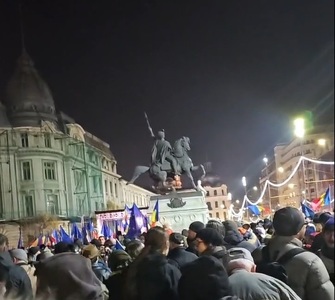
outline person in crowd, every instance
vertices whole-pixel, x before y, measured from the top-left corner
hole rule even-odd
[[[323,234],[324,243],[322,247],[319,251],[319,255],[324,264],[325,265],[328,272],[331,280],[334,285],[334,242],[335,244],[334,237],[334,217],[331,217],[324,225],[322,234]]]
[[[196,254],[186,251],[186,249],[184,243],[184,238],[181,234],[177,233],[173,233],[169,235],[169,245],[170,249],[168,254],[167,257],[170,263],[180,269],[187,264],[193,261],[198,258]]]
[[[36,259],[38,255],[40,252],[40,251],[39,247],[30,247],[28,250],[28,262],[32,262],[36,261]]]
[[[43,247],[43,249],[39,248],[41,249],[39,254],[37,255],[36,260],[37,262],[42,260],[43,259],[47,258],[53,255],[51,251],[48,247]]]
[[[8,250],[9,248],[9,244],[7,236],[0,234],[0,285],[5,288],[4,298],[6,299],[25,300],[29,300],[33,299],[33,294],[32,285],[28,275],[26,271],[22,267],[15,264],[14,263],[10,254]]]
[[[200,256],[212,256],[221,261],[221,262],[225,267],[227,266],[226,253],[226,249],[223,245],[224,243],[223,236],[216,230],[212,228],[206,228],[202,230],[201,230],[197,233],[195,243],[196,241],[196,249]]]
[[[139,240],[144,244],[145,244],[146,234],[144,231],[139,237]]]
[[[205,255],[186,265],[182,269],[182,275],[178,287],[180,300],[208,300],[235,299],[227,296],[232,296],[231,291],[226,270],[220,261],[216,258],[212,256],[207,256]],[[210,228],[207,230],[212,230],[217,233],[216,230]]]
[[[261,246],[261,244],[259,240],[251,228],[250,224],[243,224],[241,228],[238,228],[244,239],[253,245],[257,248]]]
[[[301,299],[290,287],[280,280],[264,274],[256,273],[256,266],[249,250],[242,248],[232,248],[227,251],[228,259],[228,266],[227,270],[229,275],[229,282],[232,293],[242,299],[253,300],[267,299],[276,300],[299,300]]]
[[[195,240],[197,233],[201,230],[205,228],[205,226],[202,222],[198,221],[197,221],[190,223],[189,227],[187,239],[188,248],[185,250],[195,254],[198,255],[196,248]]]
[[[187,238],[188,236],[188,229],[183,229],[181,233],[183,236]]]
[[[105,263],[100,257],[100,252],[96,247],[95,245],[91,244],[86,246],[83,249],[82,255],[87,258],[90,259],[92,265],[92,269],[93,271],[101,282],[103,282],[107,280],[111,275],[111,271]]]
[[[173,233],[173,230],[170,224],[169,223],[165,223],[164,225],[163,223],[163,228],[167,233],[169,235]]]
[[[225,233],[224,241],[226,242],[225,246],[227,249],[235,247],[241,247],[246,249],[250,251],[251,252],[256,249],[256,246],[244,240],[244,239],[240,232],[239,232],[237,224],[234,221],[228,220],[222,223],[225,227],[225,229],[226,235]]]
[[[225,228],[222,222],[215,220],[209,220],[206,225],[205,227],[207,228],[211,228],[217,230],[222,236],[224,239],[225,233]]]
[[[14,264],[23,268],[27,274],[30,280],[32,288],[33,295],[35,296],[36,294],[36,276],[34,276],[35,271],[35,267],[31,264],[28,263],[28,257],[26,251],[25,251],[21,249],[12,249],[14,250],[10,250],[10,254],[13,260]]]
[[[329,278],[327,270],[319,257],[313,253],[305,251],[296,255],[285,263],[284,265],[288,278],[288,284],[302,300],[313,300],[317,299],[330,300],[334,300],[334,287]],[[276,211],[273,221],[273,225],[276,233],[267,246],[270,260],[272,262],[276,261],[292,249],[298,248],[302,248],[302,242],[296,237],[304,226],[305,222],[303,214],[298,209],[291,207],[286,207]],[[252,254],[256,264],[262,264],[262,249],[256,249]]]
[[[108,265],[113,274],[104,282],[109,291],[109,300],[120,299],[120,300],[125,299],[124,293],[126,289],[126,283],[127,273],[130,263],[131,265],[132,260],[131,256],[126,252],[122,250],[114,250],[109,256]]]
[[[125,299],[130,300],[178,300],[178,282],[181,276],[180,271],[174,266],[168,263],[167,256],[169,249],[169,243],[168,236],[162,227],[152,227],[147,233],[144,248],[140,254],[130,266],[127,278],[127,287]]]
[[[62,241],[60,242],[59,242],[55,245],[54,250],[54,254],[57,254],[67,252],[72,252],[73,247],[72,244],[70,244]]]
[[[134,240],[130,242],[129,242],[126,247],[126,251],[130,256],[133,260],[137,258],[143,249],[144,248],[144,244],[140,241],[138,240]]]
[[[101,246],[104,246],[106,240],[104,236],[99,236],[98,239],[100,243]]]
[[[314,253],[317,253],[322,247],[324,243],[324,240],[322,232],[323,228],[326,223],[332,216],[330,212],[323,212],[325,213],[321,213],[318,217],[318,214],[313,220],[314,223],[318,223],[320,224],[322,228],[320,233],[315,236],[312,244],[310,248],[310,251]]]
[[[108,300],[109,298],[107,289],[96,276],[92,269],[90,261],[81,255],[78,255],[72,252],[63,252],[48,258],[40,262],[36,266],[37,285],[36,298],[38,300]]]

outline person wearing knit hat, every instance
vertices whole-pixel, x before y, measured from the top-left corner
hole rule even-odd
[[[227,264],[226,249],[224,245],[225,243],[223,238],[221,234],[216,230],[212,228],[206,228],[200,231],[199,231],[196,237],[196,248],[200,256],[213,256],[221,261],[226,268]]]
[[[303,227],[305,223],[304,215],[297,209],[293,207],[285,207],[283,208],[278,210],[274,215],[273,221],[273,225],[275,232],[276,236],[294,236],[298,234],[301,230]]]
[[[261,249],[257,249],[251,253],[256,265],[259,266],[265,265],[269,262],[279,262],[285,269],[287,277],[287,283],[301,299],[306,300],[319,299],[326,300],[334,300],[334,286],[330,280],[329,275],[325,266],[320,257],[311,252],[302,249],[303,245],[302,241],[297,238],[304,228],[305,220],[301,211],[293,207],[285,207],[280,209],[274,214],[273,223],[275,233],[273,237],[269,240],[268,245]]]
[[[198,258],[197,257],[194,253],[193,253],[186,251],[185,242],[185,238],[182,234],[178,233],[172,233],[169,237],[169,251],[167,256],[169,263],[175,266],[180,269],[181,269],[186,265],[191,262]]]
[[[195,242],[196,234],[201,230],[205,228],[205,224],[199,221],[194,221],[196,222],[192,222],[189,226],[187,241],[188,247],[186,250],[195,254],[198,255],[196,248]]]

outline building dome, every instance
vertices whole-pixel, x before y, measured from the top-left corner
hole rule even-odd
[[[8,83],[6,96],[5,100],[9,119],[13,127],[28,126],[40,126],[42,121],[47,121],[56,122],[57,118],[56,118],[54,101],[49,88],[43,79],[39,75],[34,66],[33,62],[27,53],[24,51],[18,60],[16,68],[13,76]]]

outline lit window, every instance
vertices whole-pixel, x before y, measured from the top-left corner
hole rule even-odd
[[[56,163],[54,162],[44,162],[44,176],[45,180],[56,180]]]
[[[29,161],[24,161],[26,162],[22,162],[22,179],[25,180],[30,180],[32,179],[31,172],[31,166]]]
[[[21,146],[24,147],[29,147],[29,145],[28,134],[26,133],[22,133],[21,136]]]
[[[58,197],[59,196],[50,194],[50,195],[47,196],[47,211],[52,215],[57,215],[59,214],[58,205]]]

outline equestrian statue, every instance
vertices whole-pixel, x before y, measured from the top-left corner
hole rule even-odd
[[[134,183],[139,176],[145,173],[149,173],[149,175],[154,182],[153,188],[157,191],[164,192],[178,188],[179,187],[172,183],[179,182],[180,176],[184,174],[189,178],[194,189],[198,190],[198,188],[194,181],[192,173],[193,172],[200,170],[202,179],[206,174],[204,165],[194,166],[191,159],[188,155],[188,151],[190,151],[190,139],[187,137],[182,137],[177,140],[172,147],[170,143],[165,138],[165,133],[164,129],[158,131],[155,137],[147,116],[145,112],[145,116],[149,130],[154,142],[151,154],[150,166],[136,166],[132,178],[128,183],[129,184]]]

